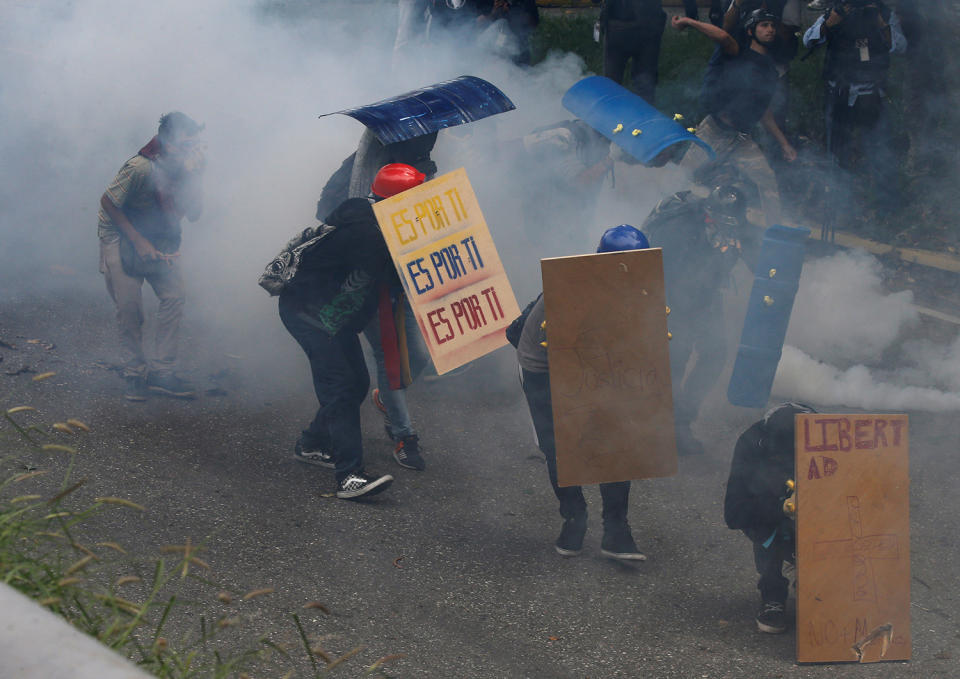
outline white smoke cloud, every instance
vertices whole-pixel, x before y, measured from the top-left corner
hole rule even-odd
[[[883,355],[903,339],[904,334],[919,321],[911,291],[887,293],[883,290],[880,263],[868,253],[842,251],[832,256],[808,263],[804,269],[783,353],[773,387],[773,393],[802,401],[867,409],[948,411],[960,409],[960,338],[947,348],[924,340],[907,341],[901,354],[913,362],[895,370],[883,363]]]

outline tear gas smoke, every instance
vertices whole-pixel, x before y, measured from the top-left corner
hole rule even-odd
[[[903,354],[912,363],[895,371],[883,362],[883,357],[919,319],[911,291],[886,294],[882,288],[880,263],[867,253],[840,252],[832,256],[808,263],[804,269],[782,356],[773,389],[774,393],[817,404],[846,406],[865,409],[946,411],[960,409],[960,338],[949,348],[936,346],[927,341],[912,341],[904,344]]]

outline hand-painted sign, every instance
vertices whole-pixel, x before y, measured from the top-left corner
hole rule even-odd
[[[870,662],[911,658],[909,520],[908,425],[907,415],[835,414],[803,414],[796,418],[797,594],[797,658],[799,662]]]
[[[519,313],[519,308],[465,170],[461,168],[373,205],[375,213],[438,373],[442,374],[505,345],[504,330]]]

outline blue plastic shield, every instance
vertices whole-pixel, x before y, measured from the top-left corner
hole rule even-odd
[[[691,142],[702,146],[712,159],[716,155],[710,146],[673,119],[663,114],[639,97],[608,78],[600,76],[592,76],[579,81],[566,92],[562,100],[563,106],[633,157],[645,164],[649,163],[664,150],[678,143]]]
[[[765,232],[736,359],[728,390],[728,400],[734,405],[759,408],[767,405],[779,361],[801,273],[805,251],[805,243],[810,233],[808,229],[773,225]]]
[[[475,121],[516,108],[510,99],[494,85],[480,78],[472,76],[462,76],[452,80],[446,81],[365,106],[338,111],[320,116],[343,114],[354,118],[369,128],[384,145],[436,132],[442,129]]]

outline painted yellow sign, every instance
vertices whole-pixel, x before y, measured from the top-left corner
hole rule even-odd
[[[437,371],[442,374],[507,344],[503,331],[519,313],[518,305],[465,170],[461,168],[374,205],[374,211]]]

